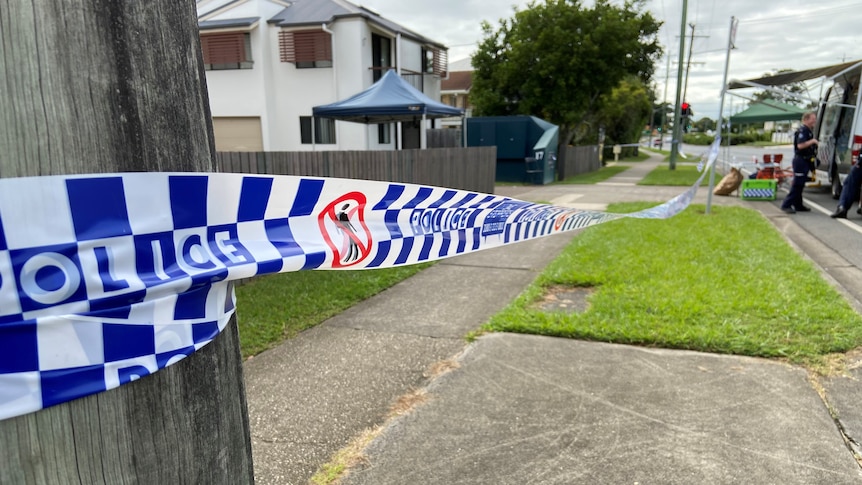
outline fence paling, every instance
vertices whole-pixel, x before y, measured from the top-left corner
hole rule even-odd
[[[602,167],[598,147],[593,145],[586,146],[570,146],[566,148],[566,153],[562,163],[558,168],[560,180],[576,175],[599,170]]]
[[[218,152],[217,159],[219,170],[225,172],[353,178],[441,186],[493,194],[496,169],[496,147],[451,147],[420,150],[289,152]],[[557,171],[560,179],[598,170],[602,166],[597,145],[567,147],[565,157],[561,157]]]
[[[460,147],[462,144],[461,128],[444,128],[442,129],[430,129],[426,131],[427,137],[427,144],[428,148],[439,148]]]
[[[351,178],[440,186],[493,194],[496,159],[496,147],[451,147],[421,150],[375,151],[278,152],[218,152],[216,156],[219,171],[225,172]]]

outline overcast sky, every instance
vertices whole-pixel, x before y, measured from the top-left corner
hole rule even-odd
[[[688,0],[686,24],[694,24],[694,38],[686,97],[693,107],[696,120],[702,117],[717,118],[725,63],[731,16],[739,18],[735,46],[730,56],[728,79],[752,79],[777,69],[800,70],[824,66],[862,58],[862,1],[832,0]],[[497,28],[499,18],[512,18],[514,5],[525,9],[528,2],[518,0],[352,0],[357,4],[370,8],[387,18],[448,46],[450,63],[469,57],[481,37],[480,21],[487,20]],[[663,24],[660,40],[671,61],[668,69],[667,58],[661,59],[656,67],[654,82],[659,99],[663,99],[667,83],[667,100],[672,104],[675,100],[681,18],[683,0],[648,0],[647,7]],[[735,96],[726,96],[724,113],[740,111],[747,101]],[[684,63],[687,59],[691,29],[687,25]],[[812,82],[812,97],[818,97],[820,85]],[[752,90],[734,91],[749,96]],[[592,0],[584,0],[583,4],[592,5]]]

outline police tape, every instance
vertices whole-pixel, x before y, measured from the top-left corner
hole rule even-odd
[[[682,194],[659,206],[631,214],[615,214],[531,203],[500,196],[437,187],[344,179],[214,173],[135,173],[0,179],[0,420],[13,417],[120,386],[175,363],[210,342],[225,327],[236,307],[232,281],[261,274],[318,269],[352,270],[389,267],[431,261],[590,226],[621,218],[668,218],[688,207],[706,170],[697,183]],[[718,139],[708,153],[707,166],[717,158]]]

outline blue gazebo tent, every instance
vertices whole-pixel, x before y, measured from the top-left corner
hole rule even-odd
[[[313,116],[317,117],[368,124],[375,124],[407,121],[432,119],[456,116],[463,116],[463,110],[433,100],[401,78],[395,71],[389,70],[381,79],[365,90],[346,99],[331,104],[313,107]],[[421,130],[421,146],[425,148],[425,132]]]

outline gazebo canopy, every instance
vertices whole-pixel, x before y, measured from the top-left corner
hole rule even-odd
[[[755,123],[770,121],[799,120],[805,111],[804,109],[778,101],[772,100],[768,100],[754,103],[747,109],[730,117],[730,121],[734,124]]]
[[[431,119],[463,115],[463,110],[435,101],[403,80],[395,71],[389,69],[383,77],[367,89],[349,98],[331,104],[313,107],[313,116],[369,124],[387,123],[420,119]]]

